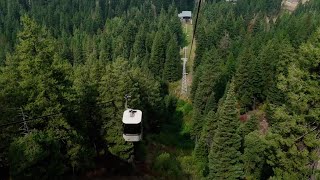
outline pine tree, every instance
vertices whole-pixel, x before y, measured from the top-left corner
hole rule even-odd
[[[274,174],[273,178],[276,179],[306,179],[311,177],[314,173],[315,167],[310,167],[310,164],[319,161],[319,157],[313,154],[318,152],[319,142],[317,138],[319,127],[320,114],[319,109],[320,100],[319,91],[320,87],[319,82],[319,70],[320,58],[319,54],[320,50],[319,46],[320,42],[320,30],[318,30],[307,43],[302,45],[299,50],[299,59],[295,62],[290,63],[288,69],[288,73],[279,75],[278,87],[286,95],[286,101],[284,105],[274,106],[273,113],[274,125],[266,138],[268,141],[267,153],[268,163],[272,166]]]
[[[108,62],[112,60],[112,37],[108,34],[102,34],[101,40],[99,46],[99,51],[100,49],[99,56],[99,60],[103,62]]]
[[[71,50],[73,54],[73,59],[72,64],[75,65],[82,63],[83,61],[84,54],[83,53],[83,46],[82,42],[84,38],[84,34],[79,29],[75,29],[73,33],[74,33],[74,36],[72,37],[71,44]]]
[[[195,51],[196,56],[195,54],[194,66],[194,70],[196,70],[199,65],[203,62],[202,59],[204,55],[208,45],[207,40],[205,28],[202,26],[200,26],[197,31],[196,37],[197,41],[197,47]]]
[[[4,81],[9,82],[13,80],[18,82],[17,86],[8,87],[5,91],[11,89],[11,93],[17,90],[20,102],[13,102],[13,105],[22,107],[27,111],[29,116],[34,117],[55,113],[59,113],[68,106],[68,100],[71,96],[71,83],[69,78],[70,65],[65,61],[60,58],[54,39],[48,35],[46,30],[40,26],[33,20],[26,16],[22,17],[23,29],[18,35],[19,41],[11,58],[14,63],[10,62],[3,72],[11,74],[13,69],[11,66],[16,67],[13,74],[16,79],[7,79],[4,75]],[[10,171],[18,178],[23,177],[31,171],[35,177],[41,168],[42,170],[38,177],[44,177],[49,174],[55,174],[58,176],[71,169],[76,170],[81,166],[85,167],[83,162],[91,162],[90,158],[83,160],[85,154],[90,156],[90,152],[82,153],[88,149],[84,146],[80,149],[80,145],[82,142],[82,137],[77,134],[62,115],[58,115],[47,121],[40,120],[33,123],[29,123],[29,128],[35,129],[55,140],[58,151],[52,152],[37,152],[34,154],[30,154],[28,147],[38,143],[46,143],[41,140],[24,144],[24,142],[28,137],[20,137],[14,140],[10,147]],[[59,157],[58,161],[65,163],[57,165],[57,169],[54,168],[54,161],[50,161],[51,165],[47,166],[43,165],[45,157],[55,156],[57,152]],[[20,164],[22,160],[26,164]],[[59,169],[62,164],[63,169]],[[45,153],[45,155],[40,154]]]
[[[240,131],[242,138],[243,138],[251,132],[252,132],[256,130],[258,130],[259,121],[258,117],[254,114],[255,115],[251,115],[251,116],[245,123],[241,124],[239,131]]]
[[[124,44],[124,50],[123,48],[124,54],[124,58],[129,59],[131,51],[132,48],[135,41],[135,38],[137,29],[132,21],[129,21],[129,22],[126,26],[122,35],[125,43]]]
[[[71,119],[74,121],[74,125],[79,132],[81,132],[89,139],[91,147],[95,147],[96,152],[98,152],[104,148],[104,144],[100,134],[101,131],[102,121],[100,110],[102,108],[98,104],[99,91],[98,90],[102,75],[104,71],[103,60],[97,60],[95,53],[91,53],[87,59],[84,65],[80,65],[74,68],[73,89],[75,92],[74,105],[79,113]]]
[[[237,94],[242,108],[247,109],[249,109],[252,104],[253,106],[254,90],[254,86],[252,77],[254,76],[251,71],[254,67],[254,53],[251,48],[246,47],[243,51],[239,58],[239,65],[238,65],[235,77],[235,85]]]
[[[109,152],[126,160],[133,152],[133,144],[124,141],[122,135],[122,123],[121,121],[123,112],[125,109],[124,105],[125,101],[124,98],[126,94],[131,95],[130,101],[128,102],[128,106],[132,108],[143,110],[143,118],[147,121],[143,121],[143,124],[151,128],[155,128],[151,126],[159,124],[157,116],[162,106],[163,100],[160,93],[160,84],[154,80],[150,74],[144,72],[139,68],[136,69],[132,68],[126,60],[120,58],[108,65],[100,83],[99,92],[99,102],[107,104],[102,110],[102,127],[103,137],[108,146],[107,147]]]
[[[243,161],[244,163],[244,170],[246,179],[259,179],[267,177],[270,175],[271,170],[266,161],[265,151],[267,147],[267,144],[264,136],[257,131],[254,131],[245,136],[244,147]]]
[[[212,92],[208,99],[205,107],[204,114],[208,114],[211,110],[216,111],[217,107],[217,102],[215,98],[215,94],[216,93]]]
[[[46,30],[26,16],[22,18],[23,26],[23,30],[18,34],[19,42],[16,47],[15,52],[9,57],[8,66],[4,69],[4,73],[13,75],[14,77],[3,76],[3,81],[13,85],[12,83],[18,83],[13,86],[8,86],[8,91],[11,87],[19,90],[10,92],[22,92],[18,96],[19,100],[16,105],[24,106],[26,110],[29,110],[32,116],[38,116],[47,113],[59,112],[63,108],[62,104],[67,105],[66,103],[67,99],[70,94],[70,74],[71,68],[70,64],[61,58],[58,53],[56,44],[53,38],[48,35]]]
[[[200,82],[200,79],[202,75],[203,70],[203,66],[199,66],[199,67],[195,72],[193,76],[193,81],[191,87],[190,93],[190,97],[193,101],[194,100],[197,90],[198,86]]]
[[[179,46],[182,46],[184,42],[184,36],[180,20],[177,15],[178,13],[178,12],[176,9],[172,15],[171,14],[171,19],[169,23],[169,26],[172,33],[177,37],[177,41]]]
[[[288,41],[280,36],[281,40],[274,39],[269,41],[265,47],[263,47],[259,55],[260,69],[262,69],[262,75],[260,80],[263,84],[261,88],[263,94],[263,98],[268,99],[272,103],[276,104],[277,103],[283,103],[284,99],[284,96],[278,88],[277,86],[278,80],[276,76],[279,74],[287,74],[287,68],[289,63],[293,61],[295,54],[293,49]]]
[[[213,138],[213,142],[210,149],[209,158],[209,168],[210,172],[208,176],[211,179],[238,179],[243,177],[243,173],[241,159],[241,154],[239,150],[241,145],[241,137],[237,134],[237,130],[240,122],[238,116],[238,112],[236,108],[236,100],[234,92],[234,87],[233,83],[231,83],[224,102],[218,110],[218,128]]]
[[[210,149],[212,143],[212,139],[215,135],[217,127],[217,120],[216,113],[215,109],[211,109],[207,116],[206,115],[205,124],[202,129],[200,137],[196,143],[193,155],[197,163],[198,170],[197,168],[197,170],[200,176],[206,177],[207,176],[209,172],[208,165],[208,157]]]
[[[193,125],[193,132],[195,136],[199,136],[201,130],[204,122],[204,118],[207,114],[204,114],[206,106],[208,102],[210,95],[214,92],[215,94],[216,87],[219,82],[220,81],[223,74],[223,68],[222,63],[220,58],[215,56],[216,54],[216,50],[212,50],[212,51],[206,53],[205,55],[205,59],[206,63],[203,66],[203,71],[201,76],[199,80],[199,82],[195,96],[193,100],[194,104]],[[209,103],[212,104],[212,102]]]
[[[159,77],[162,75],[165,61],[166,55],[165,43],[163,38],[164,36],[163,32],[160,29],[156,34],[153,43],[151,53],[151,57],[148,65],[151,72],[155,73],[153,74]]]
[[[181,78],[181,72],[182,72],[180,56],[179,52],[179,48],[177,42],[175,38],[171,38],[167,46],[166,55],[166,61],[164,65],[163,76],[163,78],[165,81],[172,82],[176,81]]]
[[[145,45],[146,38],[146,34],[145,27],[142,25],[139,29],[139,30],[135,38],[135,41],[133,45],[133,50],[132,55],[134,59],[134,62],[138,64],[139,65],[141,65],[144,57],[146,56],[146,43]]]
[[[101,103],[110,102],[106,107],[102,109],[102,116],[103,120],[102,125],[103,136],[104,140],[108,143],[108,149],[111,153],[124,159],[128,159],[130,155],[133,151],[133,144],[128,143],[123,140],[122,133],[122,124],[121,119],[124,108],[124,99],[125,95],[129,93],[133,95],[134,98],[133,101],[138,101],[136,91],[138,90],[133,86],[133,82],[128,75],[132,73],[129,67],[128,62],[120,58],[111,64],[107,66],[105,74],[102,78],[100,85],[99,90],[100,95],[99,100]]]

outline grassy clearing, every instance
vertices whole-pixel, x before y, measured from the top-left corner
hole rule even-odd
[[[181,175],[186,178],[193,175],[193,169],[190,165],[194,164],[191,154],[194,147],[194,141],[190,137],[191,121],[192,109],[192,105],[182,100],[178,100],[176,106],[175,110],[171,117],[163,125],[159,134],[150,135],[148,138],[148,142],[152,142],[150,149],[152,149],[152,152],[147,159],[151,160],[156,171],[160,172],[159,169],[161,169],[161,173],[164,177],[173,176],[170,170],[170,174],[166,174],[162,170],[167,168],[167,166],[174,164],[179,168],[175,169],[175,173],[181,177]],[[159,167],[162,163],[164,167]],[[170,153],[170,156],[166,155]],[[165,156],[165,161],[163,157],[163,156]],[[173,161],[172,162],[166,162],[168,161]]]
[[[181,100],[178,100],[176,109],[174,113],[163,125],[159,134],[149,136],[153,142],[179,150],[192,150],[194,145],[192,140],[190,139],[191,119],[192,106],[189,104]]]

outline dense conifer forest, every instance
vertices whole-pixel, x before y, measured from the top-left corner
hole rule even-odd
[[[320,178],[320,14],[320,0],[311,0],[301,4],[293,12],[283,9],[282,0],[240,0],[236,1],[214,0],[199,1],[185,0],[59,0],[52,1],[34,0],[0,0],[0,179],[194,179],[272,179],[295,180]],[[130,107],[143,110],[143,141],[135,143],[127,142],[123,139],[122,113],[125,109],[125,95],[131,96],[128,102]],[[182,60],[184,47],[188,47],[188,95],[181,95]],[[193,11],[193,24],[181,22],[177,15],[184,10]],[[193,32],[196,16],[198,20],[195,35]],[[190,46],[194,34],[194,47]]]

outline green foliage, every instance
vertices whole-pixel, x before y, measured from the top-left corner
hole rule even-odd
[[[16,109],[22,107],[28,119],[56,113],[56,115],[27,122],[31,133],[22,136],[18,129],[20,124],[5,127],[0,130],[0,174],[9,170],[13,179],[62,179],[67,174],[80,174],[94,167],[94,159],[110,153],[126,160],[133,152],[134,146],[122,139],[121,115],[124,109],[124,94],[130,94],[129,107],[143,110],[143,123],[146,141],[135,149],[139,159],[149,161],[149,140],[173,151],[173,155],[161,154],[155,162],[156,171],[166,174],[161,178],[185,178],[234,179],[238,178],[255,179],[315,179],[317,172],[315,165],[318,161],[319,133],[319,74],[320,12],[320,3],[314,0],[300,6],[291,14],[281,11],[281,0],[238,0],[236,4],[224,1],[205,1],[200,11],[199,22],[196,34],[196,45],[191,93],[192,104],[180,101],[172,96],[168,96],[167,83],[177,81],[181,76],[179,48],[186,45],[178,14],[181,10],[192,10],[195,1],[169,0],[154,1],[128,0],[70,1],[66,0],[50,1],[16,1],[2,0],[0,6],[0,125],[21,120]],[[240,125],[238,114],[252,114],[251,110],[265,111],[264,130],[257,126],[258,118],[253,117],[247,122]],[[234,77],[235,94],[233,90],[233,82],[228,88],[227,84]],[[190,137],[190,132],[196,141],[195,146]],[[195,177],[188,177],[183,173],[192,173]],[[190,150],[194,149],[191,157]]]
[[[253,114],[255,115],[250,116],[250,117],[246,122],[241,124],[239,128],[239,133],[242,137],[243,138],[250,133],[256,130],[258,130],[259,126],[259,120],[257,116],[257,115]]]
[[[162,174],[162,176],[172,179],[179,179],[183,175],[181,169],[179,162],[173,157],[168,153],[161,153],[156,159],[153,166],[153,169],[158,172]]]
[[[133,45],[133,51],[132,55],[134,59],[135,57],[134,61],[141,66],[142,60],[146,55],[146,36],[145,27],[143,26],[141,26],[135,38],[135,41]]]
[[[273,178],[282,179],[293,178],[298,179],[310,177],[312,174],[312,170],[308,164],[318,161],[318,157],[314,156],[315,153],[319,144],[315,130],[319,128],[314,125],[319,123],[319,113],[318,109],[319,95],[319,79],[314,75],[313,67],[319,67],[319,59],[317,55],[319,51],[319,41],[317,41],[319,35],[319,31],[314,34],[314,36],[311,41],[301,46],[300,52],[301,54],[300,58],[297,62],[289,64],[288,71],[288,75],[280,74],[278,86],[286,95],[287,100],[283,106],[274,106],[274,113],[275,125],[270,134],[268,134],[267,138],[269,146],[268,149],[268,163],[272,166],[274,173]]]
[[[155,141],[163,145],[188,150],[193,149],[194,145],[193,141],[191,140],[190,139],[190,128],[188,122],[188,118],[192,112],[192,108],[191,105],[181,100],[177,101],[176,97],[171,97],[170,95],[167,99],[167,101],[171,101],[169,106],[166,108],[170,110],[167,115],[167,118],[162,124],[159,134],[155,134],[151,136],[150,135],[152,141]]]
[[[32,179],[33,177],[39,179],[47,179],[51,176],[60,176],[65,170],[65,166],[62,160],[62,156],[59,152],[60,147],[58,141],[53,138],[42,132],[33,132],[23,137],[19,138],[11,144],[10,149],[10,157],[12,166],[11,171],[12,176],[17,179],[24,179],[22,178]],[[39,164],[44,162],[44,160],[48,161],[49,165]],[[37,173],[37,177],[33,176]]]
[[[63,119],[57,119],[49,122],[48,130],[42,131],[34,131],[22,137],[17,138],[10,146],[9,154],[11,167],[10,170],[13,177],[19,179],[50,179],[53,177],[59,178],[66,172],[72,170],[73,172],[90,167],[91,165],[90,160],[93,156],[93,152],[85,148],[80,146],[81,138]]]
[[[172,38],[168,43],[166,53],[166,60],[164,66],[163,74],[163,78],[165,81],[172,82],[176,81],[180,79],[181,79],[181,75],[182,69],[180,57],[179,52],[179,48],[176,40],[174,39],[176,38]]]
[[[244,167],[245,177],[248,179],[261,179],[267,176],[264,174],[265,173],[269,170],[270,172],[270,168],[268,169],[266,164],[266,160],[265,151],[267,147],[267,143],[264,137],[258,131],[254,131],[245,136],[244,148],[245,147],[242,159],[244,163]]]
[[[155,38],[153,42],[151,53],[151,58],[149,64],[149,68],[151,72],[152,72],[157,76],[161,76],[163,72],[164,65],[166,57],[166,43],[164,40],[164,34],[162,31],[158,31],[155,36]]]
[[[110,152],[125,159],[129,158],[129,156],[133,151],[133,144],[125,142],[122,137],[122,124],[121,119],[124,108],[124,98],[126,94],[132,95],[128,105],[128,107],[139,109],[145,112],[143,117],[146,121],[144,123],[146,127],[155,126],[158,120],[156,117],[149,116],[148,111],[151,113],[156,112],[157,108],[161,108],[160,84],[147,74],[143,72],[138,68],[135,69],[129,66],[128,62],[122,59],[118,59],[106,67],[106,72],[102,78],[99,89],[100,96],[98,100],[102,103],[107,103],[105,108],[102,109],[102,119],[104,139],[108,142],[108,148]]]
[[[66,21],[69,12],[70,4],[66,2],[56,4],[57,8],[63,4],[65,12],[55,12],[51,9],[52,3],[48,2],[44,4],[34,1],[30,9],[16,5],[17,9],[31,14],[36,20],[30,19],[27,15],[21,18],[22,30],[18,34],[18,40],[13,52],[7,56],[5,65],[0,68],[0,91],[1,111],[5,116],[0,117],[1,124],[10,122],[17,112],[6,110],[13,107],[22,107],[30,118],[44,115],[61,113],[63,117],[48,119],[41,119],[28,123],[29,128],[53,138],[52,143],[56,143],[58,150],[47,152],[48,156],[59,156],[64,168],[51,170],[59,176],[72,172],[77,173],[93,165],[93,157],[105,152],[110,152],[125,159],[133,152],[133,144],[126,143],[122,137],[122,130],[121,117],[123,110],[124,95],[130,93],[133,97],[129,103],[132,107],[140,109],[144,112],[144,118],[148,121],[143,121],[146,131],[159,127],[161,117],[166,110],[161,96],[166,93],[160,88],[160,83],[153,79],[148,68],[148,57],[150,57],[152,44],[146,44],[147,38],[154,39],[155,32],[159,32],[153,25],[157,22],[157,17],[153,16],[141,21],[133,16],[141,16],[142,11],[147,12],[151,6],[145,9],[140,8],[134,13],[130,6],[130,21],[127,29],[123,29],[124,24],[129,18],[121,17],[106,20],[107,15],[103,5],[106,1],[102,0],[95,5],[93,20],[84,19],[80,26],[77,18],[90,14],[89,9],[93,7],[90,2],[77,2],[77,7],[71,11],[84,10],[81,15],[75,13],[75,18]],[[14,138],[20,139],[19,133],[14,130],[17,126],[5,128],[0,134],[1,142],[0,167],[8,167],[10,161],[6,157],[9,152],[9,144],[12,143],[16,146],[20,146]],[[28,161],[19,172],[12,171],[16,177],[23,177],[30,165],[35,169],[27,176],[46,179],[50,169],[46,169],[37,177],[35,173],[45,159]],[[136,55],[140,62],[131,64],[144,66],[144,70],[133,66],[125,60],[114,61],[120,56],[131,60]],[[179,56],[179,46],[169,55],[172,57]],[[138,26],[144,26],[144,30],[136,35]],[[13,168],[17,162],[13,158],[9,166]],[[181,24],[173,20],[170,24],[176,27]],[[42,8],[49,11],[51,15],[43,14]],[[176,36],[176,32],[172,32],[168,37]],[[103,27],[105,21],[106,22],[103,32],[98,29]],[[19,20],[20,16],[17,12],[15,19]],[[15,43],[12,41],[6,45],[10,46]],[[0,19],[0,28],[4,25]],[[165,10],[163,16],[168,16]],[[116,7],[123,6],[117,3]],[[17,24],[16,31],[20,28]],[[59,18],[53,17],[59,14]],[[22,146],[28,146],[27,142]],[[38,153],[42,153],[41,147]],[[2,43],[2,34],[0,39]]]
[[[234,85],[232,82],[227,93],[227,97],[223,103],[219,108],[217,114],[218,122],[218,126],[215,135],[214,135],[208,158],[209,158],[209,173],[208,178],[213,179],[238,179],[243,177],[243,166],[241,160],[241,152],[239,151],[241,146],[241,138],[237,131],[240,122],[238,118],[238,113],[236,107],[236,100],[234,90]]]
[[[253,67],[254,63],[254,52],[249,48],[245,49],[239,58],[239,64],[237,69],[235,81],[236,85],[236,90],[239,97],[238,97],[241,103],[241,106],[246,109],[251,109],[248,106],[252,105],[255,97],[255,94],[260,92],[256,92],[256,90],[259,91],[261,90],[261,85],[259,84],[254,84],[259,81],[255,81],[255,77],[260,78],[259,74],[256,74],[257,72],[254,73],[255,70],[258,70]]]
[[[99,90],[101,95],[99,100],[102,102],[109,102],[110,100],[110,105],[105,108],[103,113],[104,117],[104,121],[102,122],[104,127],[104,136],[105,140],[109,143],[108,148],[110,152],[127,160],[133,151],[133,144],[127,143],[123,141],[122,134],[122,130],[121,113],[124,108],[124,104],[123,97],[128,93],[136,94],[138,89],[134,86],[133,82],[128,75],[130,72],[129,66],[127,62],[121,59],[120,59],[109,65],[106,69],[106,74],[102,78],[101,84]],[[136,95],[132,101],[133,102],[139,101]],[[114,86],[116,88],[110,88]],[[129,104],[132,106],[134,104]]]
[[[208,175],[209,171],[209,166],[208,161],[209,163],[208,157],[212,143],[214,137],[217,130],[218,119],[217,118],[216,113],[214,109],[212,109],[208,114],[205,119],[205,123],[201,132],[201,135],[197,142],[195,146],[193,155],[197,164],[197,168],[198,173],[201,177],[205,177]]]
[[[194,104],[193,119],[194,134],[197,138],[196,146],[193,154],[198,162],[198,173],[203,174],[206,164],[207,145],[211,147],[208,158],[208,164],[210,172],[208,178],[215,179],[219,171],[220,157],[232,151],[235,157],[243,150],[244,176],[249,179],[302,179],[313,178],[316,171],[314,166],[307,166],[319,161],[315,155],[317,151],[315,147],[319,143],[317,139],[319,112],[318,114],[319,83],[319,33],[316,29],[320,23],[318,14],[319,10],[319,3],[312,1],[303,6],[299,6],[297,10],[291,14],[281,13],[281,0],[270,1],[260,0],[253,2],[246,0],[239,0],[236,5],[223,1],[209,1],[202,7],[199,24],[196,36],[197,42],[193,82],[191,92],[191,98]],[[252,114],[251,110],[262,109],[266,115],[263,119],[263,127],[258,127],[258,119],[254,117],[247,122],[233,127],[234,131],[227,140],[231,140],[233,136],[237,152],[233,149],[220,152],[226,140],[218,142],[219,131],[226,131],[226,127],[220,126],[221,110],[228,98],[228,93],[225,93],[226,84],[233,76],[237,100],[233,104],[234,111],[243,114]],[[211,113],[208,107],[218,106],[216,129],[215,133],[207,133],[210,125],[203,123],[206,116]],[[218,71],[214,66],[209,68],[211,73],[207,73],[208,59],[227,59],[220,64]],[[212,145],[204,140],[205,134],[214,134]],[[238,133],[245,139],[235,140]],[[220,75],[218,79],[210,75],[215,73]],[[230,170],[234,170],[231,165],[224,164]],[[211,51],[214,57],[207,58]],[[239,158],[232,158],[236,161],[240,162]],[[230,127],[235,124],[225,123]],[[243,177],[239,172],[239,177]]]
[[[260,52],[259,57],[262,61],[260,65],[263,67],[263,71],[261,79],[263,83],[263,98],[267,99],[274,104],[278,103],[282,103],[284,99],[284,95],[281,92],[277,87],[278,80],[276,76],[279,74],[287,74],[287,67],[290,62],[292,62],[295,57],[294,51],[290,44],[285,40],[277,41],[279,40],[270,40],[267,44]]]
[[[210,51],[212,52],[207,52],[204,59],[206,62],[203,67],[201,75],[201,80],[198,85],[193,101],[195,110],[193,116],[193,125],[194,123],[193,130],[194,136],[200,136],[201,129],[204,124],[204,120],[205,114],[211,107],[214,108],[215,98],[215,94],[220,94],[219,89],[223,85],[221,82],[224,74],[224,70],[222,64],[222,60],[214,56],[218,53],[215,51]]]
[[[69,93],[70,83],[68,75],[70,68],[69,64],[60,58],[56,51],[57,47],[53,39],[49,36],[47,34],[46,30],[42,28],[32,20],[25,16],[22,20],[24,29],[18,34],[19,44],[17,45],[15,53],[11,56],[10,55],[8,65],[3,72],[5,74],[12,74],[12,71],[17,71],[13,73],[15,76],[13,80],[9,77],[3,76],[3,83],[14,81],[19,84],[15,86],[7,86],[8,90],[4,89],[4,91],[8,91],[15,92],[9,89],[17,88],[19,93],[18,97],[22,98],[14,104],[16,105],[24,105],[26,110],[31,111],[31,115],[40,115],[45,112],[50,113],[54,111],[58,111],[62,108],[62,104],[66,105],[67,94]],[[15,61],[12,63],[9,61]]]

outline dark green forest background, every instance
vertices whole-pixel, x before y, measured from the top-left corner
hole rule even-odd
[[[290,13],[281,8],[281,0],[238,0],[236,4],[219,0],[204,1],[201,6],[196,34],[196,43],[194,63],[189,69],[193,75],[189,100],[180,100],[168,87],[181,79],[182,66],[180,61],[180,49],[189,43],[177,15],[182,10],[197,10],[194,1],[173,0],[57,0],[53,1],[33,0],[1,0],[0,6],[0,178],[25,179],[52,179],[79,178],[104,168],[106,176],[138,176],[151,179],[298,179],[319,178],[318,164],[320,153],[319,145],[320,101],[320,1],[311,0]],[[143,111],[144,141],[136,144],[128,143],[123,140],[121,118],[124,107],[124,97],[127,93],[132,96],[129,105]],[[28,129],[22,124],[3,126],[8,123],[20,121],[24,118],[36,120],[27,122]],[[133,153],[136,163],[126,163]]]

